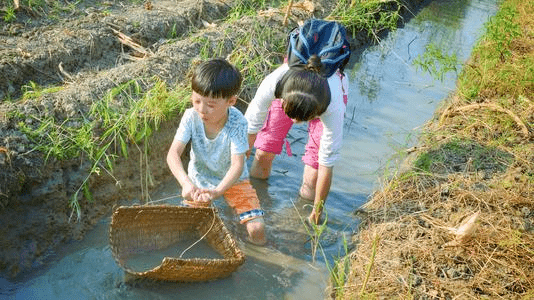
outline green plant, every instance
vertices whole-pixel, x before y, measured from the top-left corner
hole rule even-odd
[[[513,160],[513,156],[511,154],[493,147],[481,145],[473,141],[458,139],[453,140],[422,153],[418,156],[414,163],[415,170],[426,172],[437,172],[441,173],[448,172],[463,172],[466,170],[457,168],[468,162],[474,171],[483,170],[490,173],[504,171]]]
[[[177,38],[177,23],[175,22],[172,27],[168,34],[168,38],[171,39]]]
[[[374,265],[374,261],[376,256],[380,238],[377,234],[373,240],[371,256],[368,264],[367,265],[365,277],[363,281],[362,286],[360,290],[360,297],[362,297],[366,295],[365,291],[367,283],[369,279],[371,272],[372,269]]]
[[[427,72],[433,77],[443,81],[445,74],[451,71],[457,72],[457,66],[461,65],[457,58],[456,54],[448,55],[443,53],[437,45],[431,43],[426,46],[425,51],[422,56],[416,57],[413,61],[413,63],[417,68]]]
[[[489,40],[493,41],[493,45],[497,48],[495,49],[499,54],[499,58],[507,57],[511,55],[510,47],[512,40],[513,40],[521,35],[521,30],[519,25],[516,21],[517,12],[514,6],[511,5],[510,2],[505,2],[496,15],[490,19],[486,26],[486,35]]]
[[[46,88],[41,87],[40,85],[32,81],[29,81],[26,85],[22,86],[23,97],[22,98],[23,100],[36,99],[40,98],[42,95],[52,93],[58,92],[64,88],[63,86],[50,87]]]
[[[210,41],[207,37],[201,36],[199,36],[192,39],[192,42],[200,44],[199,45],[200,52],[199,55],[202,60],[207,60],[211,58],[210,51],[211,42]]]
[[[532,83],[534,79],[534,54],[530,51],[523,51],[524,47],[530,43],[531,37],[522,33],[520,24],[529,21],[522,16],[532,11],[532,3],[517,1],[504,1],[500,10],[485,24],[486,34],[473,50],[472,56],[476,58],[465,67],[460,75],[458,89],[468,100],[473,99],[488,90],[492,90],[492,96],[498,95],[513,98],[532,93]]]
[[[380,0],[342,0],[337,2],[336,6],[327,19],[337,20],[346,26],[348,30],[354,34],[360,31],[366,32],[377,41],[379,41],[379,34],[383,31],[396,29],[400,20],[400,11],[402,7],[402,3],[397,0],[385,2]]]
[[[233,8],[229,12],[227,17],[225,21],[230,22],[241,19],[244,16],[251,16],[256,15],[258,11],[266,7],[266,0],[238,0],[234,2]]]
[[[329,258],[325,252],[321,244],[321,238],[323,234],[327,229],[328,214],[326,210],[323,209],[324,201],[322,201],[316,209],[323,210],[324,219],[323,219],[322,223],[317,224],[307,221],[309,220],[301,215],[300,214],[294,204],[293,205],[310,239],[312,259],[312,263],[316,261],[317,250],[325,260],[325,265],[329,273],[334,290],[335,288],[336,295],[341,296],[344,292],[344,286],[348,271],[350,262],[345,256],[348,252],[348,243],[344,234],[343,237],[343,247],[344,253],[340,253],[336,259],[335,257],[332,265],[329,261]]]
[[[334,259],[333,267],[331,268],[330,273],[331,280],[336,294],[336,298],[342,298],[345,290],[344,287],[347,276],[350,270],[350,259],[346,256],[348,252],[348,243],[345,235],[343,235],[343,247],[344,253],[339,253],[337,258]]]
[[[15,10],[12,6],[8,6],[6,10],[5,11],[5,15],[3,16],[3,20],[8,23],[11,22],[13,22],[16,18]]]
[[[34,10],[41,9],[42,9],[47,6],[47,4],[45,0],[23,0],[22,3],[29,7],[29,8]]]

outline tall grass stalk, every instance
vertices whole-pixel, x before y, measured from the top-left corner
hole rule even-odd
[[[344,286],[349,268],[349,261],[345,256],[348,252],[348,243],[345,235],[343,235],[343,247],[344,253],[339,254],[337,258],[334,258],[334,264],[329,263],[329,258],[323,248],[321,242],[321,238],[323,234],[327,229],[328,213],[322,206],[324,202],[321,202],[319,209],[323,209],[324,221],[319,224],[308,222],[307,218],[302,216],[293,202],[293,205],[310,239],[312,262],[316,261],[317,252],[319,251],[325,262],[325,265],[329,273],[332,284],[336,294],[336,296],[340,296],[344,294]]]
[[[346,256],[349,250],[348,247],[348,243],[345,235],[343,235],[343,247],[344,253],[340,253],[337,258],[334,258],[333,266],[330,271],[330,276],[334,291],[335,289],[336,298],[341,298],[344,294],[345,290],[344,286],[350,267],[350,259]]]
[[[366,287],[373,267],[379,243],[379,239],[380,239],[378,235],[377,234],[373,240],[372,249],[370,260],[366,268],[365,278],[364,278],[360,292],[360,297],[363,297],[365,292]]]

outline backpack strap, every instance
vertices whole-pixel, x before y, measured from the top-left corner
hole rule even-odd
[[[343,95],[343,101],[346,106],[348,102],[348,95],[344,88],[343,83],[343,78],[346,76],[343,73],[338,70],[338,72],[337,72],[339,75],[341,83],[341,87]]]

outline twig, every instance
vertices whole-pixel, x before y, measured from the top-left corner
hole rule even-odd
[[[290,0],[289,1],[285,15],[283,22],[283,26],[287,26],[287,23],[289,15],[290,14],[293,2],[294,1]]]
[[[186,251],[187,251],[197,244],[199,242],[210,232],[214,225],[216,218],[215,214],[215,210],[213,207],[212,211],[213,215],[212,223],[210,227],[206,232],[205,234],[192,244],[184,250],[183,251],[180,255],[179,258],[183,258],[182,257]]]
[[[142,46],[133,41],[130,37],[119,31],[112,28],[111,29],[118,37],[120,42],[128,46],[138,52],[144,55],[142,56],[144,57],[148,57],[151,53],[151,52]]]
[[[465,106],[450,110],[449,109],[445,110],[443,114],[440,117],[439,124],[441,124],[446,118],[454,113],[459,112],[464,112],[484,108],[489,109],[508,114],[516,123],[521,129],[523,135],[528,138],[529,134],[529,130],[522,120],[515,114],[511,111],[500,106],[496,104],[490,103],[476,103],[474,104],[470,104]]]
[[[73,81],[73,80],[72,76],[65,71],[64,70],[62,64],[62,62],[60,62],[58,66],[59,71],[71,81]]]

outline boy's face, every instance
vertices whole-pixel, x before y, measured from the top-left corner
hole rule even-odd
[[[228,109],[231,106],[235,104],[236,100],[235,96],[228,98],[216,98],[206,97],[199,94],[193,91],[191,100],[195,110],[200,116],[204,123],[214,125],[226,120]]]

